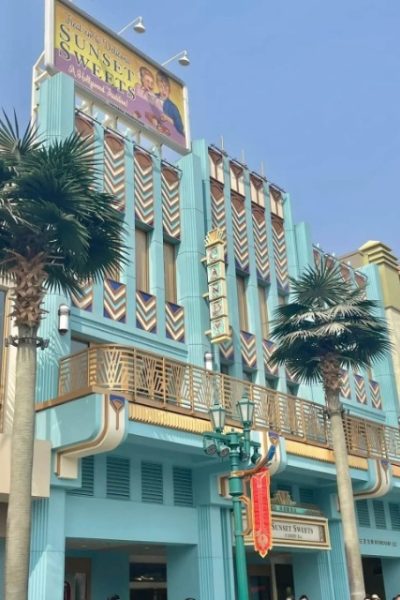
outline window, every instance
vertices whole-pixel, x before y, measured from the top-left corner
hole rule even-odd
[[[163,468],[162,464],[143,461],[141,465],[142,502],[145,502],[161,504],[164,502],[163,479]]]
[[[173,467],[173,482],[174,504],[177,506],[193,506],[193,490],[192,473],[191,469],[180,467]]]
[[[164,261],[164,270],[165,292],[165,300],[172,303],[177,304],[177,292],[176,269],[176,249],[175,245],[166,242],[165,241],[163,245]]]
[[[258,294],[259,306],[261,326],[261,330],[263,339],[268,339],[269,332],[268,319],[268,314],[265,289],[261,286],[258,286]]]
[[[136,263],[136,289],[145,292],[149,293],[149,243],[148,234],[143,230],[137,228],[135,231]]]
[[[239,320],[240,330],[244,331],[248,331],[248,313],[247,309],[246,288],[245,280],[243,277],[237,276],[236,280],[237,282],[238,307],[239,313]]]
[[[130,462],[128,458],[107,456],[106,463],[106,492],[107,498],[120,499],[129,499],[130,495]]]

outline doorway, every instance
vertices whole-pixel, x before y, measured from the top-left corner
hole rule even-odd
[[[385,600],[384,582],[383,578],[382,569],[382,563],[380,558],[374,557],[362,557],[363,574],[364,576],[365,590],[367,594],[377,594],[381,600]]]

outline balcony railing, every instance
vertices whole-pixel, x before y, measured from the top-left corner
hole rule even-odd
[[[218,400],[225,408],[228,424],[240,427],[240,420],[236,404],[246,394],[255,404],[255,428],[262,430],[272,430],[287,438],[331,449],[330,424],[324,406],[255,384],[137,349],[116,345],[100,345],[61,359],[59,375],[59,400],[81,396],[93,390],[110,390],[121,393],[130,402],[188,415],[207,420],[209,406]],[[350,416],[343,416],[349,453],[359,457],[387,459],[400,464],[400,434],[398,429]]]

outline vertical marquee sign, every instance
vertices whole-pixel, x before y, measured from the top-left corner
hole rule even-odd
[[[251,496],[252,520],[253,526],[253,543],[255,551],[259,553],[263,559],[272,547],[272,519],[270,495],[270,474],[268,468],[263,468],[255,474],[251,476],[250,480]]]
[[[215,229],[209,232],[205,240],[208,287],[208,294],[211,326],[210,333],[212,343],[219,343],[231,338],[228,314],[227,295],[224,246],[223,233],[220,229]]]
[[[116,110],[121,114],[135,121],[136,126],[150,133],[152,137],[180,152],[188,152],[190,143],[186,88],[183,82],[164,69],[161,65],[147,57],[112,31],[82,11],[68,0],[46,0],[45,49],[45,59],[46,69],[51,73],[63,72],[71,77],[83,92]]]

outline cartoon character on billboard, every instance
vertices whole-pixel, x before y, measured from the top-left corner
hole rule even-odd
[[[184,135],[184,128],[182,118],[178,108],[174,102],[170,98],[171,87],[169,77],[161,71],[158,70],[156,78],[157,84],[159,91],[156,95],[160,102],[164,118],[174,125],[175,129],[182,135]]]

